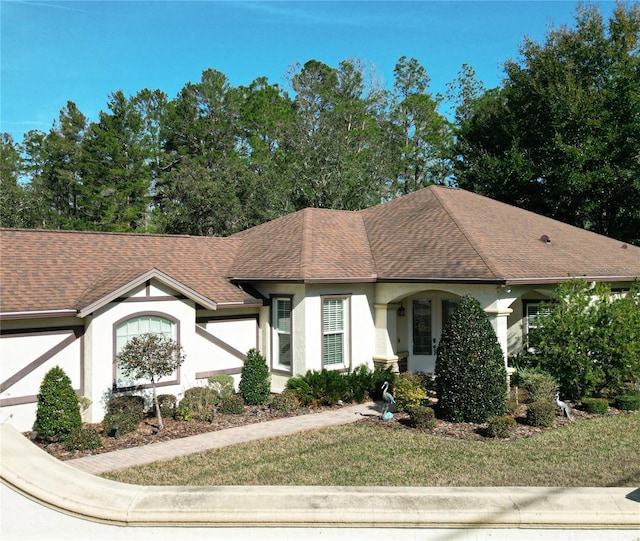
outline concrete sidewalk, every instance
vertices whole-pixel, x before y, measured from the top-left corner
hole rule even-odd
[[[381,405],[373,402],[368,402],[320,412],[290,417],[205,433],[193,436],[105,453],[65,461],[65,463],[78,469],[94,475],[114,470],[160,461],[170,460],[176,457],[250,441],[292,434],[298,432],[354,422],[365,416],[380,416]]]

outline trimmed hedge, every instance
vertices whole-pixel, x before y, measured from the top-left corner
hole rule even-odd
[[[550,427],[554,425],[555,417],[555,405],[549,401],[543,400],[539,400],[528,405],[526,416],[527,424],[536,427]]]
[[[640,410],[640,392],[636,391],[631,391],[620,395],[616,399],[615,404],[618,409],[628,411],[633,411]]]
[[[82,423],[78,398],[72,386],[71,381],[62,368],[56,366],[46,373],[40,387],[37,397],[37,405],[36,418],[33,428],[37,435],[38,439],[63,441],[73,432],[81,429]]]
[[[609,406],[608,400],[603,398],[583,398],[581,401],[582,407],[587,413],[596,414],[607,414]]]
[[[495,438],[508,438],[516,428],[516,422],[514,418],[509,416],[494,416],[489,419],[488,422],[487,432],[490,437]]]

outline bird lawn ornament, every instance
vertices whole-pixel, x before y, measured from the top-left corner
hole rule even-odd
[[[393,419],[393,414],[389,410],[390,405],[396,403],[394,396],[388,391],[389,384],[386,380],[382,386],[382,394],[385,405],[383,410],[382,419],[387,420]]]
[[[562,410],[565,416],[569,419],[573,419],[570,408],[569,407],[566,403],[560,400],[560,393],[556,391],[556,403],[558,407]]]

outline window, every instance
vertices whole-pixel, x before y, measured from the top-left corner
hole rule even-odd
[[[275,298],[273,302],[273,341],[274,363],[276,368],[291,370],[292,321],[292,302],[291,298]]]
[[[524,301],[524,330],[526,341],[526,346],[528,350],[532,352],[534,351],[534,347],[529,341],[528,335],[531,330],[537,328],[539,325],[539,319],[540,315],[549,314],[549,307],[542,302],[544,301]]]
[[[445,327],[454,311],[456,310],[459,304],[459,300],[448,299],[442,301],[442,313],[443,321],[442,326]]]
[[[333,367],[340,368],[345,367],[349,365],[347,330],[347,323],[348,319],[347,314],[348,307],[347,298],[343,298],[329,297],[322,300],[322,312],[323,366],[329,368]]]
[[[413,355],[432,355],[432,349],[431,316],[431,300],[419,299],[413,301]]]
[[[165,317],[158,315],[141,315],[126,320],[116,324],[116,335],[115,339],[116,355],[121,351],[128,341],[137,336],[149,333],[158,334],[167,339],[177,340],[177,323]],[[120,389],[148,384],[147,380],[133,380],[124,375],[118,363],[116,363],[116,387]]]

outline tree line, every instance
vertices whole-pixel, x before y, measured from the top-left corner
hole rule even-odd
[[[433,184],[451,184],[624,241],[640,245],[640,6],[619,2],[607,22],[595,6],[579,6],[573,28],[549,29],[543,44],[524,38],[517,60],[506,61],[502,85],[486,90],[470,66],[464,65],[444,96],[430,93],[428,71],[415,58],[401,57],[395,67],[392,88],[386,89],[371,66],[360,60],[344,60],[335,68],[315,60],[290,67],[287,90],[261,76],[247,86],[232,87],[224,74],[211,68],[203,71],[199,82],[186,84],[172,100],[161,90],[144,89],[129,97],[119,90],[108,96],[107,108],[93,123],[69,100],[48,132],[29,131],[19,143],[5,133],[0,138],[0,225],[7,227],[142,232],[202,235],[228,235],[306,207],[359,210]],[[441,112],[446,103],[454,104],[448,116]]]

